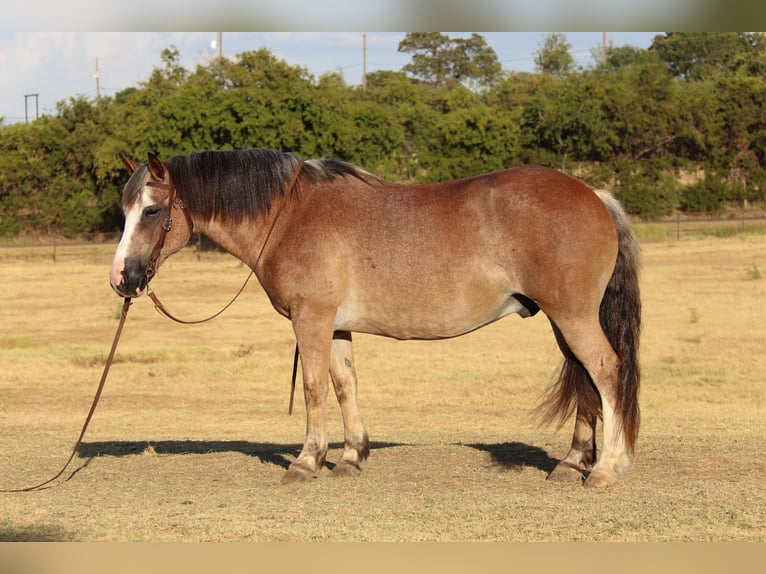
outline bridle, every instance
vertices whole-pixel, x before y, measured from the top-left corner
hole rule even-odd
[[[171,214],[173,207],[178,207],[185,215],[190,234],[193,233],[193,223],[182,201],[177,197],[177,191],[170,170],[166,168],[167,181],[150,181],[145,185],[169,190],[169,210],[162,228],[160,236],[151,254],[149,264],[145,273],[147,285],[147,295],[153,302],[157,311],[172,321],[187,325],[207,322],[217,317],[232,305],[243,291],[254,273],[254,269],[249,273],[240,289],[228,303],[216,313],[203,319],[195,320],[184,320],[173,315],[162,303],[156,294],[149,286],[149,282],[156,272],[161,251],[164,246],[165,240],[172,227],[172,219]],[[293,410],[299,352],[298,346],[296,341],[293,363],[288,414],[292,414]],[[252,269],[257,268],[266,247],[282,211],[280,209],[273,219],[270,227]],[[293,175],[284,190],[284,197],[287,198],[291,195],[296,184],[304,164],[304,160],[300,159]]]
[[[189,232],[189,239],[193,235],[194,225],[183,201],[178,195],[177,187],[174,181],[169,167],[165,165],[163,180],[151,180],[145,183],[145,186],[168,191],[168,210],[160,231],[160,235],[151,252],[147,267],[144,273],[147,294],[154,303],[156,308],[160,313],[177,322],[185,324],[194,324],[201,323],[211,320],[219,315],[229,307],[244,289],[244,285],[231,301],[217,313],[205,319],[196,321],[187,321],[176,318],[169,312],[149,286],[151,279],[156,275],[162,250],[165,245],[166,239],[172,228],[173,222],[172,212],[176,207],[184,214]],[[250,279],[249,275],[245,283]]]
[[[244,290],[255,271],[251,270],[240,289],[226,305],[216,313],[203,319],[195,320],[189,320],[179,319],[167,310],[153,290],[149,288],[149,282],[156,273],[159,260],[167,235],[171,229],[173,221],[171,215],[173,207],[177,207],[184,213],[190,233],[190,238],[193,231],[193,223],[181,199],[177,197],[177,190],[170,172],[166,167],[166,175],[167,181],[150,181],[144,185],[168,190],[169,196],[169,210],[161,230],[160,236],[151,253],[149,263],[145,272],[148,296],[153,302],[157,311],[169,319],[181,324],[198,324],[207,322],[217,317],[232,305]],[[266,247],[282,211],[281,210],[275,215],[252,269],[257,268]],[[295,186],[304,164],[304,160],[300,159],[293,175],[284,190],[285,198],[289,197]],[[293,389],[295,377],[295,368],[294,366],[293,379]],[[290,411],[292,411],[292,396]]]
[[[163,248],[168,234],[171,230],[173,222],[172,215],[173,208],[178,208],[184,214],[187,224],[190,238],[193,234],[193,223],[183,202],[178,196],[177,188],[174,182],[170,171],[166,168],[167,181],[150,181],[145,184],[147,186],[167,190],[168,192],[168,211],[161,229],[160,236],[151,253],[148,266],[145,272],[145,276],[148,284],[151,279],[156,273],[161,252]]]

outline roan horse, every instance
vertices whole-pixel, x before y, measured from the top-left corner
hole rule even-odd
[[[342,413],[345,439],[342,457],[332,471],[334,475],[357,474],[369,453],[368,434],[358,406],[351,332],[361,332],[401,339],[440,339],[463,335],[515,312],[526,318],[542,310],[548,318],[564,358],[560,375],[541,406],[545,419],[562,422],[575,413],[575,427],[570,451],[551,473],[549,479],[580,481],[589,486],[609,486],[630,466],[639,427],[639,385],[638,344],[641,308],[638,280],[639,245],[616,199],[552,168],[522,167],[444,183],[407,186],[386,182],[350,164],[331,159],[300,160],[292,154],[252,148],[239,151],[210,151],[173,157],[165,162],[150,153],[146,165],[121,157],[132,175],[123,189],[124,231],[110,270],[111,287],[123,297],[141,296],[160,263],[186,245],[193,232],[201,232],[248,265],[255,273],[276,310],[291,321],[300,352],[307,417],[305,444],[281,481],[287,483],[314,478],[324,465],[328,444],[324,429],[329,372]],[[596,422],[603,418],[602,449],[596,454]]]

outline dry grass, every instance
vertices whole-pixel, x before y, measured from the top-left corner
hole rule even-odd
[[[529,415],[558,365],[559,355],[545,318],[509,318],[465,337],[445,342],[401,342],[355,335],[362,407],[372,439],[372,454],[363,474],[355,479],[332,479],[327,472],[310,484],[282,487],[278,480],[299,449],[305,425],[300,400],[292,417],[286,415],[293,340],[289,323],[274,313],[257,284],[251,284],[237,303],[214,323],[192,327],[179,326],[160,317],[145,298],[135,302],[101,403],[67,482],[37,493],[0,494],[0,540],[173,541],[313,541],[535,541],[606,540],[639,541],[762,541],[766,540],[764,376],[766,372],[766,282],[751,271],[766,270],[766,237],[753,235],[645,244],[642,428],[636,465],[628,476],[611,490],[594,492],[578,486],[547,483],[544,476],[567,450],[570,429],[539,428]],[[18,249],[0,249],[0,452],[0,488],[24,486],[45,480],[64,462],[87,411],[117,320],[121,302],[106,285],[111,247],[61,249],[56,262]],[[248,271],[229,256],[181,253],[165,265],[154,286],[172,312],[192,319],[217,310],[238,288]],[[343,432],[336,402],[329,400],[330,463],[338,459]]]

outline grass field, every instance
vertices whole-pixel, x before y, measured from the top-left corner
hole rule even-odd
[[[723,237],[644,242],[644,327],[641,356],[643,424],[634,468],[620,483],[605,492],[546,482],[546,474],[567,451],[572,428],[540,427],[530,413],[555,373],[560,357],[545,317],[511,317],[464,337],[444,342],[401,342],[355,335],[361,407],[370,432],[373,450],[361,477],[334,480],[326,470],[312,483],[284,487],[278,480],[300,449],[306,422],[299,392],[294,416],[287,416],[293,339],[289,323],[273,311],[258,285],[252,281],[238,302],[219,319],[201,326],[179,326],[158,315],[147,298],[135,300],[104,395],[66,482],[36,493],[0,493],[0,541],[766,541],[765,355],[766,331],[766,235],[736,234]],[[107,276],[113,246],[59,247],[56,261],[34,249],[0,249],[0,489],[34,485],[55,473],[67,458],[88,410],[117,322],[121,300],[109,290]],[[227,255],[205,253],[199,262],[191,249],[168,260],[153,285],[167,306],[181,317],[200,318],[224,305],[243,282],[248,270]],[[339,458],[342,434],[339,410],[331,392],[328,402],[330,465]]]

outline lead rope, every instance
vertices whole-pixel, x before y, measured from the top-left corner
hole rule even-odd
[[[156,309],[159,313],[172,320],[178,323],[188,325],[205,323],[219,316],[233,304],[244,290],[251,277],[252,277],[255,272],[251,271],[246,278],[243,284],[239,290],[229,302],[224,307],[214,314],[203,319],[195,320],[183,320],[176,317],[169,312],[159,299],[153,290],[147,286],[147,294],[154,303]]]
[[[294,357],[292,374],[291,383],[291,387],[289,405],[288,414],[292,416],[293,410],[294,396],[295,392],[296,382],[297,370],[299,355],[299,350],[297,342],[295,346]]]
[[[78,438],[67,461],[58,473],[49,479],[34,486],[24,488],[12,489],[2,489],[0,492],[6,493],[27,492],[40,490],[45,486],[53,482],[62,476],[74,458],[79,448],[101,396],[107,377],[114,359],[115,352],[126,320],[128,311],[131,305],[131,298],[125,298],[121,312],[121,316],[103,372],[90,408]],[[74,474],[73,472],[66,480],[68,481]]]

